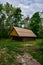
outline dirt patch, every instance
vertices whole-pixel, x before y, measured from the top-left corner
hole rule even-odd
[[[10,52],[7,48],[3,48],[1,49],[0,50],[0,65],[15,65],[13,64],[18,65],[20,64],[16,61],[16,53],[12,51],[13,52],[9,53]]]
[[[23,65],[42,65],[34,59],[33,58],[30,54],[26,53],[25,52],[23,56],[19,55],[17,57],[17,61]]]
[[[24,44],[25,47],[29,47],[33,46],[33,44]]]

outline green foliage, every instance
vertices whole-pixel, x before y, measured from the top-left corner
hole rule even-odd
[[[27,42],[23,41],[25,42],[21,41],[23,42],[18,41],[20,42],[16,41],[13,41],[9,39],[0,39],[0,57],[1,61],[0,59],[0,65],[1,65],[5,64],[3,65],[10,65],[8,64],[13,65],[11,64],[15,65],[19,65],[16,59],[18,55],[23,55],[25,53],[30,53],[36,60],[37,58],[37,62],[38,60],[41,64],[42,65],[43,65],[43,46],[42,48],[43,44],[43,39],[37,39],[33,41],[27,41],[29,42],[25,41]],[[28,45],[32,44],[32,46],[23,46],[26,44],[30,44]],[[40,46],[41,44],[41,48]],[[3,64],[1,64],[1,63],[2,63]]]
[[[0,13],[2,11],[3,7],[2,3],[1,5],[0,3]]]
[[[5,10],[8,17],[6,21],[7,22],[11,23],[8,25],[13,26],[14,25],[15,26],[19,26],[19,23],[17,22],[21,21],[22,17],[21,10],[20,8],[11,7],[13,6],[8,3],[6,3],[4,7]]]
[[[33,13],[35,14],[31,17],[30,28],[37,36],[39,35],[40,25],[41,20],[39,14],[39,12],[35,12],[37,13]]]
[[[14,18],[15,18],[14,22],[14,26],[19,26],[19,21],[20,23],[22,18],[21,9],[20,8],[16,8],[14,14]]]
[[[43,38],[43,26],[41,26],[40,31],[40,37]]]
[[[4,30],[4,21],[6,18],[6,16],[5,16],[2,4],[0,4],[1,8],[0,6],[0,36],[3,36]]]
[[[13,8],[12,5],[11,5],[7,2],[4,6],[4,9],[6,12],[8,16],[11,10],[12,11]]]
[[[41,42],[37,41],[37,46],[39,46],[39,48],[43,48],[43,38],[42,40],[39,41]]]
[[[2,37],[7,37],[9,30],[8,32],[8,27],[11,28],[9,27],[16,26],[20,26],[20,25],[19,21],[20,23],[22,18],[21,9],[20,8],[16,8],[12,6],[12,5],[7,2],[4,6],[1,4],[0,5],[0,36]],[[6,35],[7,36],[5,36],[5,35]]]

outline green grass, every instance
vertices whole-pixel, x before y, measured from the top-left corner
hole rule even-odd
[[[29,53],[36,59],[38,60],[36,61],[38,61],[43,65],[43,39],[37,39],[33,41],[20,41],[22,42],[18,41],[14,41],[9,39],[0,39],[0,65],[13,65],[11,64],[16,65],[20,65],[16,60],[16,58],[18,54],[23,55],[25,51],[26,52]],[[24,44],[32,44],[32,46],[24,46]]]

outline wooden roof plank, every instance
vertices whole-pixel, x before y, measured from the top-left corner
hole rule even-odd
[[[36,37],[36,35],[30,30],[17,27],[13,27],[13,29],[17,32],[18,36],[23,37]],[[13,30],[12,29],[12,31],[13,31]],[[11,33],[11,32],[10,31],[10,33]]]

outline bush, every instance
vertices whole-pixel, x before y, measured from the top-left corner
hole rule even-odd
[[[43,39],[38,41],[37,40],[37,45],[41,48],[43,48]]]
[[[9,38],[8,34],[9,30],[10,29],[5,29],[1,31],[0,32],[0,38]]]

